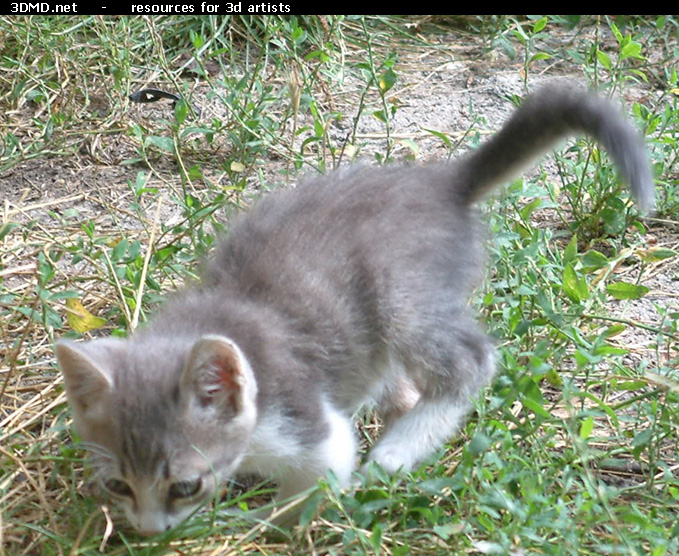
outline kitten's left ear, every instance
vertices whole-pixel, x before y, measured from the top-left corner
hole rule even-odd
[[[55,345],[55,352],[63,378],[68,399],[75,411],[76,421],[82,423],[86,421],[90,423],[102,421],[107,419],[107,408],[113,386],[113,370],[119,363],[119,358],[124,354],[126,345],[124,340],[109,338],[80,343],[60,339]]]
[[[180,388],[185,400],[190,406],[206,409],[215,409],[223,417],[234,417],[254,410],[254,402],[257,390],[256,382],[248,361],[237,345],[231,340],[225,337],[214,335],[206,335],[199,339],[192,348],[185,368],[182,374]]]

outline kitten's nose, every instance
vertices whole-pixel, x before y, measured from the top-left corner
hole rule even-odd
[[[172,524],[155,523],[150,524],[140,524],[135,528],[137,533],[140,535],[147,537],[159,534],[168,531],[172,528]]]
[[[139,535],[147,537],[159,534],[163,532],[169,531],[171,529],[171,525],[167,524],[164,528],[160,528],[153,530],[143,529],[137,528],[137,532]]]

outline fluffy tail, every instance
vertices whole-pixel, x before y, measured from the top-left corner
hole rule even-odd
[[[583,133],[590,135],[604,146],[618,167],[625,181],[629,184],[640,208],[645,211],[652,210],[654,198],[654,185],[643,139],[637,129],[624,117],[613,103],[593,93],[569,87],[549,85],[529,96],[495,136],[470,155],[462,160],[460,169],[466,200],[471,203],[495,186],[507,181],[517,174],[539,156],[550,150],[560,140],[568,136]]]

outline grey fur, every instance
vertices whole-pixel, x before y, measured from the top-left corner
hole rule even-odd
[[[494,349],[467,306],[468,295],[482,277],[484,239],[472,204],[482,194],[535,159],[567,134],[587,132],[608,148],[644,209],[652,206],[653,184],[641,137],[612,104],[595,95],[573,89],[548,87],[528,98],[497,135],[477,151],[454,162],[415,167],[394,165],[378,168],[357,166],[312,179],[292,190],[271,193],[235,223],[208,265],[202,286],[173,295],[148,326],[127,340],[96,340],[83,344],[60,341],[55,348],[79,432],[99,456],[102,479],[113,477],[130,485],[134,495],[122,498],[129,518],[139,530],[150,532],[166,529],[180,521],[220,483],[239,471],[278,472],[283,497],[305,489],[330,467],[347,485],[355,462],[351,417],[362,405],[375,401],[383,408],[389,426],[368,457],[390,471],[413,468],[454,433],[472,400],[494,375]],[[204,487],[196,498],[171,499],[172,485],[199,476]]]

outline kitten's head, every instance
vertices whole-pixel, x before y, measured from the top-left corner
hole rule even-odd
[[[221,481],[232,475],[245,453],[257,417],[256,404],[257,386],[251,369],[241,350],[230,340],[221,336],[207,335],[195,340],[156,338],[149,335],[141,340],[102,339],[84,343],[58,341],[55,350],[64,379],[67,396],[74,413],[74,426],[90,449],[97,476],[104,489],[120,502],[131,524],[142,533],[155,533],[170,529],[183,520],[212,495]]]

